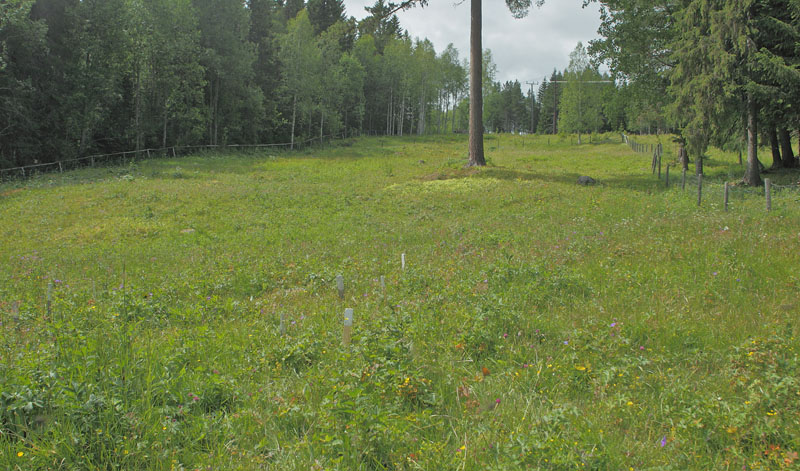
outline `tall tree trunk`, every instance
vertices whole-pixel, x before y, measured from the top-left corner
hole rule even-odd
[[[760,186],[762,182],[760,176],[760,171],[757,153],[757,122],[758,106],[750,93],[748,93],[747,100],[747,164],[745,174],[743,180],[745,184],[752,186]]]
[[[401,104],[400,127],[399,125],[400,131],[400,135],[402,138],[404,131],[405,115],[407,114],[405,113],[406,107],[406,92],[405,94],[404,92],[403,97]]]
[[[770,126],[768,133],[773,160],[772,168],[781,168],[783,164],[779,147],[777,132],[775,126]]]
[[[293,97],[292,119],[291,132],[290,150],[294,149],[295,132],[296,120],[296,105],[297,97],[296,93]]]
[[[386,135],[392,135],[392,116],[393,94],[393,90],[394,89],[390,88],[390,92],[388,105],[387,110],[387,116]]]
[[[419,124],[417,132],[419,136],[425,134],[425,102],[424,98],[425,94],[424,85],[420,94],[419,103]]]
[[[455,127],[456,121],[457,99],[457,94],[453,93],[453,106],[452,119],[451,132],[455,133],[456,129]]]
[[[470,106],[469,129],[469,157],[468,166],[485,166],[486,162],[484,157],[482,111],[482,40],[481,36],[482,18],[481,12],[482,4],[481,0],[471,0],[470,60]]]
[[[789,132],[787,128],[782,127],[778,131],[778,135],[780,143],[783,165],[785,167],[795,167],[795,160],[793,152],[791,145],[791,137]]]
[[[703,175],[703,163],[704,157],[702,154],[698,154],[696,158],[695,166],[696,170],[696,175]]]
[[[218,145],[218,139],[219,117],[219,102],[220,90],[221,86],[220,81],[221,79],[217,78],[214,96],[213,113],[213,120],[214,124],[213,135],[213,145]]]
[[[136,134],[135,141],[135,149],[138,153],[142,146],[141,117],[141,73],[137,64],[135,73],[136,77],[135,109],[135,130]]]
[[[320,144],[324,143],[323,142],[323,138],[324,134],[323,135],[324,116],[324,110],[321,110],[320,125]]]
[[[683,170],[688,171],[689,164],[689,160],[685,145],[683,142],[680,142],[679,147],[679,159],[681,163]]]
[[[163,116],[163,122],[162,143],[162,147],[166,148],[167,135],[168,117],[168,112],[166,104],[164,107]]]

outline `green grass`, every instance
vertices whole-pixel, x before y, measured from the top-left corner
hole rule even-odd
[[[466,469],[797,469],[800,449],[800,378],[796,321],[800,306],[800,207],[796,172],[770,175],[779,186],[769,213],[758,190],[734,187],[729,212],[722,211],[722,181],[739,179],[743,171],[733,154],[714,151],[705,165],[707,189],[701,208],[691,185],[684,193],[674,172],[670,189],[650,173],[650,156],[634,153],[614,135],[594,137],[594,144],[571,145],[569,137],[487,136],[488,168],[465,170],[466,138],[368,138],[301,153],[197,156],[49,175],[0,187],[0,469]],[[352,346],[341,345],[343,308],[355,309]],[[574,183],[580,175],[592,175],[600,184],[584,188]],[[345,300],[337,298],[335,275],[345,276]],[[665,137],[665,163],[676,153]],[[280,335],[280,314],[286,315],[285,335]]]

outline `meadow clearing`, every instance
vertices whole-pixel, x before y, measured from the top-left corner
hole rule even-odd
[[[800,196],[797,172],[769,176],[778,184],[768,213],[761,190],[734,186],[728,212],[722,208],[722,182],[739,180],[743,172],[735,154],[714,150],[705,163],[707,188],[700,208],[691,184],[682,192],[677,171],[669,188],[650,172],[650,155],[634,153],[613,134],[579,146],[567,137],[489,135],[486,142],[489,167],[466,170],[466,136],[419,138],[362,138],[296,153],[203,155],[46,175],[0,187],[0,468],[90,470],[295,469],[432,470],[571,469],[621,470],[798,469],[800,460],[800,376],[797,317],[800,307]],[[343,309],[355,310],[351,345],[342,345]],[[676,155],[666,136],[643,136],[638,141],[665,144],[665,163]],[[600,183],[584,187],[574,183],[583,174]],[[337,294],[336,275],[344,277],[344,300]]]

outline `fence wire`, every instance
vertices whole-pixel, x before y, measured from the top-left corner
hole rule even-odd
[[[173,146],[126,151],[103,154],[96,154],[53,162],[40,163],[22,166],[0,169],[0,182],[18,179],[26,179],[37,175],[107,165],[126,165],[133,162],[157,158],[176,158],[203,151],[278,148],[288,149],[292,148],[301,149],[313,144],[318,141],[322,144],[326,139],[331,140],[344,137],[340,135],[327,135],[325,136],[316,136],[305,140],[286,143],[252,144],[194,145]]]

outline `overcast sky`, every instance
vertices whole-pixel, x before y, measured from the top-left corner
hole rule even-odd
[[[516,80],[521,82],[530,81],[541,81],[544,76],[549,77],[554,68],[565,69],[569,62],[568,56],[580,40],[585,44],[596,37],[600,19],[596,3],[582,9],[582,0],[549,0],[540,8],[533,7],[526,18],[517,20],[512,17],[503,0],[483,0],[483,47],[491,49],[498,71],[497,81]],[[412,37],[429,38],[433,43],[438,54],[442,52],[449,43],[453,43],[462,59],[468,57],[469,47],[469,22],[470,0],[458,4],[452,0],[429,0],[429,6],[398,13],[401,25]],[[374,4],[374,0],[344,0],[347,15],[360,19],[367,15],[363,7]]]

